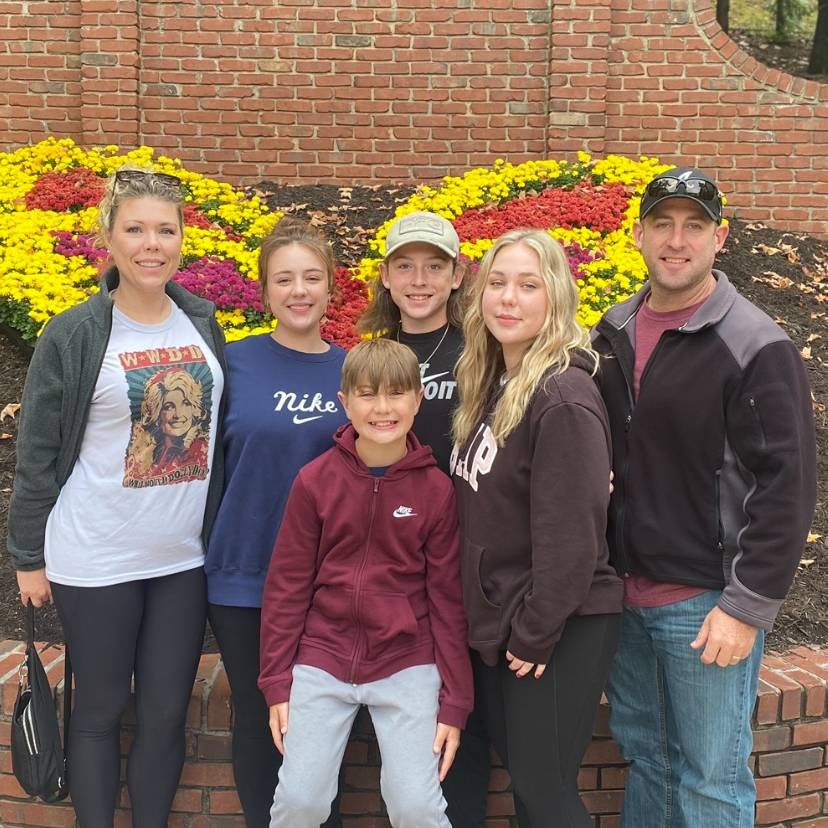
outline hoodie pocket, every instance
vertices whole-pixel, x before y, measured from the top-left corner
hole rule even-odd
[[[410,601],[405,594],[377,592],[365,590],[360,597],[360,621],[365,632],[366,644],[366,659],[374,660],[404,652],[416,646],[420,638],[418,631],[419,625]]]
[[[482,582],[481,573],[485,564],[486,551],[483,547],[468,543],[464,546],[462,564],[463,599],[469,626],[469,638],[471,643],[499,642],[503,608],[491,601],[486,594]]]
[[[353,621],[353,590],[347,588],[322,586],[314,594],[312,604],[307,614],[304,629],[304,638],[309,642],[340,655],[348,656],[352,652],[355,640],[355,627]]]

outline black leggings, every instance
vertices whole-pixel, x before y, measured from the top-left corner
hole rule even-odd
[[[210,603],[208,607],[209,622],[218,643],[231,690],[233,714],[232,741],[232,760],[237,792],[242,805],[247,828],[267,828],[278,774],[282,758],[275,746],[269,728],[269,709],[257,685],[259,670],[260,608],[223,606]]]
[[[80,587],[52,584],[52,591],[72,658],[76,684],[69,742],[69,783],[73,806],[83,828],[112,828],[119,788],[120,750],[120,717],[130,697],[133,672],[135,686],[136,734],[128,757],[127,776],[134,825],[144,828],[165,828],[184,760],[184,723],[200,656],[205,624],[206,595],[203,569],[199,567],[181,573],[103,587]]]
[[[495,667],[486,666],[477,654],[473,654],[476,703],[494,747],[510,773],[521,828],[590,828],[593,824],[580,798],[577,781],[581,761],[591,738],[595,716],[620,635],[621,614],[570,617],[543,676],[536,680],[531,674],[519,679],[509,670],[504,653]]]

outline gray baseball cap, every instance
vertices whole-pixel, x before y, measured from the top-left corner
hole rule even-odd
[[[421,211],[406,215],[394,222],[390,228],[386,237],[386,259],[404,245],[416,242],[425,243],[435,246],[453,259],[458,257],[460,244],[458,235],[450,221],[445,218],[434,213]]]

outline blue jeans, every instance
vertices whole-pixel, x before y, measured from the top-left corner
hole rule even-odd
[[[756,696],[764,633],[760,630],[752,654],[739,664],[725,668],[701,663],[700,652],[689,648],[708,612],[716,605],[721,593],[710,591],[691,599],[658,608],[624,608],[621,642],[611,671],[606,692],[611,706],[610,723],[612,734],[630,765],[621,825],[627,828],[751,828],[754,824],[755,784],[747,762],[753,746],[750,720]]]

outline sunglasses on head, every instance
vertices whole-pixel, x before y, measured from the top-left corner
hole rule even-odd
[[[180,189],[182,184],[181,179],[176,176],[161,172],[134,170],[118,170],[115,174],[115,184],[125,184],[138,182],[149,178],[153,178],[157,179],[159,183],[173,188]]]
[[[645,191],[646,196],[653,199],[657,199],[678,193],[685,193],[703,201],[717,201],[720,197],[718,189],[711,182],[692,178],[686,180],[672,177],[661,177],[650,182]]]

